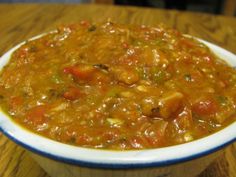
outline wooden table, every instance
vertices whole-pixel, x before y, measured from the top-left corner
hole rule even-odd
[[[96,5],[79,5],[71,4],[69,5],[53,4],[48,5],[44,4],[16,4],[12,5],[6,4],[0,4],[0,56],[13,46],[20,42],[38,34],[52,30],[58,25],[64,23],[77,22],[83,19],[94,21],[104,21],[108,19],[121,23],[127,23],[153,25],[157,24],[161,22],[166,24],[179,30],[183,33],[187,33],[196,36],[214,43],[236,53],[236,19],[231,17],[216,16],[199,13],[194,13],[174,11],[169,11],[157,9],[153,9],[128,7],[120,7]],[[25,150],[10,141],[0,133],[0,177],[49,177],[32,159]],[[205,170],[199,177],[236,177],[236,143],[226,148],[225,154],[220,157]]]

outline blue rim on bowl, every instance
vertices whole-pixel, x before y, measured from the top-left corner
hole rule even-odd
[[[7,132],[0,128],[0,131],[2,131],[4,135],[19,145],[30,151],[48,158],[58,161],[74,165],[78,165],[84,167],[96,168],[115,169],[129,169],[136,168],[157,167],[161,167],[175,164],[183,162],[185,162],[208,155],[219,150],[236,141],[236,138],[235,138],[224,143],[216,147],[214,147],[205,151],[197,153],[187,157],[173,159],[171,160],[161,161],[155,162],[151,162],[140,164],[131,163],[123,164],[115,163],[117,164],[100,163],[96,163],[87,161],[77,160],[70,158],[63,157],[43,151],[27,144],[23,143]]]

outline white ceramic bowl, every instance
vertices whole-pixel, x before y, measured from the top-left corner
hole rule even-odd
[[[145,176],[152,177],[186,177],[195,176],[205,169],[210,162],[215,159],[220,152],[219,150],[236,140],[236,122],[233,123],[217,133],[195,141],[179,145],[155,149],[122,151],[102,150],[92,149],[77,147],[57,142],[30,132],[15,123],[2,111],[0,111],[0,129],[7,137],[23,147],[30,152],[38,163],[53,177],[88,177],[92,176],[111,177],[119,177],[124,176],[141,177]],[[216,55],[225,60],[232,66],[236,66],[236,56],[233,54],[211,43],[198,39],[199,40],[207,45]],[[0,58],[0,69],[7,64],[12,53],[23,44],[20,44],[10,50]]]

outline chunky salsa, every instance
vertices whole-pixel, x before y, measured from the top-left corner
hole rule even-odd
[[[84,147],[125,150],[132,149],[158,148],[188,142],[211,134],[221,129],[234,121],[236,116],[236,71],[222,60],[218,58],[203,44],[190,37],[185,36],[176,30],[159,25],[155,27],[116,24],[111,22],[107,22],[100,24],[93,24],[84,20],[80,23],[61,26],[56,30],[37,39],[28,41],[15,51],[11,57],[9,64],[2,70],[0,78],[0,107],[11,116],[13,120],[32,131],[57,141]]]

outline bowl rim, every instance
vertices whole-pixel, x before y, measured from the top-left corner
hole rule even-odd
[[[233,123],[219,131],[213,134],[197,140],[183,144],[160,148],[155,149],[133,150],[122,151],[108,150],[94,149],[79,147],[58,142],[50,139],[29,131],[19,125],[0,109],[0,131],[10,139],[28,150],[42,156],[58,161],[70,164],[93,168],[125,169],[136,168],[157,167],[161,167],[189,161],[194,159],[199,158],[217,151],[230,144],[236,141],[236,122]],[[214,53],[221,58],[226,61],[232,66],[236,66],[236,56],[232,53],[218,46],[204,40],[193,37],[194,38],[208,46],[212,51]],[[26,42],[24,42],[17,45],[4,54],[0,59],[0,70],[7,64],[12,53],[18,48]],[[31,40],[39,38],[46,34],[42,34],[30,39]]]

